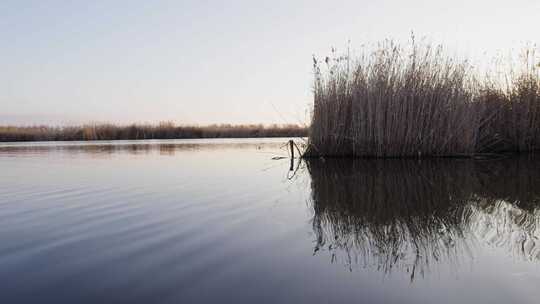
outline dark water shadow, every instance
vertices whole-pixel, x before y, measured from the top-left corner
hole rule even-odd
[[[540,261],[540,159],[527,157],[492,161],[454,160],[356,160],[335,159],[331,160],[308,160],[306,166],[311,178],[313,219],[312,223],[315,236],[314,254],[328,253],[332,263],[342,259],[351,270],[357,265],[376,269],[387,274],[397,271],[408,271],[412,282],[419,275],[423,276],[435,265],[443,263],[455,267],[464,261],[473,259],[476,245],[483,244],[504,248],[517,257],[534,262]]]

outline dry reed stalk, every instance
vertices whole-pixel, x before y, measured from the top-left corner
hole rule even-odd
[[[455,156],[472,155],[479,152],[516,151],[530,151],[540,148],[540,84],[535,53],[527,53],[525,68],[518,76],[514,76],[506,89],[487,81],[481,82],[472,67],[467,61],[449,57],[444,54],[442,46],[418,45],[413,41],[407,49],[391,41],[382,42],[373,52],[366,51],[354,60],[348,55],[327,57],[322,64],[314,58],[314,100],[308,147],[305,156],[402,157],[433,156]]]

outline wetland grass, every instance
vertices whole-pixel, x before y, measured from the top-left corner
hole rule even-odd
[[[203,138],[247,138],[270,137],[304,137],[308,134],[306,128],[296,125],[272,125],[268,126],[260,125],[231,125],[227,124],[203,126],[178,126],[170,122],[163,122],[156,125],[148,124],[134,124],[125,126],[109,124],[94,124],[78,126],[59,127],[39,126],[22,127],[18,126],[0,126],[0,142],[19,141],[64,141],[87,140],[129,140],[152,139],[180,139]]]
[[[366,51],[354,59],[348,54],[340,57],[334,52],[322,62],[314,58],[314,100],[306,157],[320,156],[331,157],[408,157],[431,156],[471,156],[480,153],[535,151],[540,147],[540,83],[538,59],[533,49],[525,52],[523,68],[516,72],[509,72],[497,81],[488,76],[482,77],[468,61],[448,56],[444,53],[442,46],[421,45],[415,44],[413,39],[411,46],[403,47],[391,41],[381,42],[374,51]]]

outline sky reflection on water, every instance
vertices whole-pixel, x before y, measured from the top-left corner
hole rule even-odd
[[[302,302],[429,303],[537,303],[539,295],[540,161],[529,157],[491,161],[449,160],[314,160],[304,162],[290,181],[289,159],[271,160],[275,156],[286,156],[285,139],[249,140],[62,143],[0,145],[0,281],[3,285],[0,297],[2,303],[24,302],[87,303],[103,302],[132,303],[212,303],[224,301],[250,303]]]

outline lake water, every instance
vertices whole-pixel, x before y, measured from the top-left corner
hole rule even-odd
[[[539,303],[540,296],[540,160],[529,158],[475,161],[467,160],[314,160],[295,164],[291,173],[289,159],[271,159],[277,156],[287,156],[286,139],[259,139],[255,140],[199,140],[13,144],[0,144],[0,303],[424,303]]]

